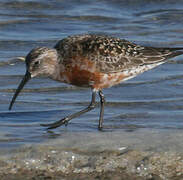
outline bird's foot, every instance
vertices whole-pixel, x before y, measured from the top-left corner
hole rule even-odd
[[[98,130],[101,131],[103,131],[103,126],[98,126]]]
[[[52,129],[56,128],[65,124],[66,127],[68,124],[68,119],[66,118],[64,118],[60,120],[53,123],[45,124],[40,124],[41,126],[48,127],[47,129]]]

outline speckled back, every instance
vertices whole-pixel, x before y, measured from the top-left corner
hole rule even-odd
[[[183,52],[175,51],[180,49],[178,48],[162,48],[144,47],[130,42],[123,39],[115,38],[106,36],[98,35],[87,34],[81,35],[73,36],[66,38],[58,42],[55,47],[57,49],[61,63],[66,64],[70,62],[73,57],[87,58],[88,60],[96,62],[96,66],[98,69],[98,71],[107,73],[123,71],[131,69],[140,66],[152,64],[158,64],[162,61],[164,61],[168,58],[176,56],[182,54]]]

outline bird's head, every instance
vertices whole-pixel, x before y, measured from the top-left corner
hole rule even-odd
[[[49,48],[45,47],[38,47],[40,48],[36,48],[30,51],[26,57],[25,61],[26,63],[26,72],[15,93],[10,104],[9,109],[10,111],[18,95],[23,88],[26,83],[32,78],[38,76],[42,76],[51,77],[55,70],[55,67],[57,63],[57,51],[54,49]]]

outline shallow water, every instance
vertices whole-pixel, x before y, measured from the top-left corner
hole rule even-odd
[[[44,1],[22,0],[12,1],[2,0],[0,4],[0,106],[0,148],[12,148],[29,143],[37,143],[46,142],[50,139],[58,139],[64,137],[65,143],[70,138],[75,137],[75,133],[85,133],[88,137],[95,135],[99,143],[104,141],[97,128],[99,113],[99,108],[71,121],[67,127],[63,126],[52,131],[48,131],[39,124],[53,122],[65,116],[81,109],[89,104],[91,96],[90,90],[71,86],[53,81],[45,78],[40,78],[32,79],[27,85],[17,99],[11,112],[8,107],[14,92],[25,72],[25,66],[23,61],[15,60],[11,60],[15,57],[24,56],[34,47],[41,46],[53,47],[58,40],[70,35],[85,33],[103,33],[114,36],[127,39],[140,44],[169,47],[179,47],[183,46],[183,1],[170,1],[172,0],[161,1],[157,0],[147,1],[140,0],[136,1],[121,1],[117,0],[109,1],[66,1],[50,0]],[[151,140],[152,132],[156,131],[157,137],[152,141],[155,145],[160,146],[156,142],[156,138],[160,141],[168,134],[174,132],[179,133],[182,138],[183,120],[183,66],[182,55],[169,62],[155,69],[117,86],[104,90],[106,100],[104,122],[104,135],[112,131],[113,136],[121,137],[120,142],[124,142],[124,146],[145,147],[147,142]],[[165,146],[171,146],[174,141],[174,149],[179,150],[183,145],[172,140],[167,142]],[[147,139],[141,142],[143,136]],[[67,136],[62,136],[65,134],[70,134]],[[123,138],[126,133],[125,141]],[[132,136],[136,139],[135,143]],[[111,142],[115,139],[109,139]]]

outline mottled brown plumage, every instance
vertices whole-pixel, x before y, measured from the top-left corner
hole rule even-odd
[[[92,35],[88,34],[86,35],[82,35],[72,36],[64,39],[60,41],[56,44],[55,48],[60,56],[60,62],[67,64],[69,60],[73,57],[77,57],[77,56],[85,58],[91,61],[95,61],[97,64],[98,71],[107,73],[116,72],[120,72],[132,68],[145,65],[158,63],[164,61],[168,58],[176,56],[183,53],[176,50],[180,50],[183,48],[157,48],[140,46],[123,39],[116,38],[107,36],[97,35]]]
[[[102,129],[103,116],[104,110],[104,96],[101,89],[113,86],[136,76],[165,62],[168,59],[183,54],[182,48],[158,48],[141,46],[122,39],[107,36],[86,34],[87,35],[79,35],[68,37],[59,41],[54,48],[50,48],[42,47],[33,49],[26,57],[26,65],[27,71],[14,96],[9,107],[10,110],[18,94],[28,80],[32,77],[43,75],[58,81],[78,86],[88,87],[92,88],[92,99],[89,106],[81,111],[73,114],[54,123],[43,125],[51,128],[55,128],[63,124],[67,124],[69,120],[78,116],[94,108],[96,103],[95,102],[96,91],[98,92],[101,100],[101,108],[98,128]]]

